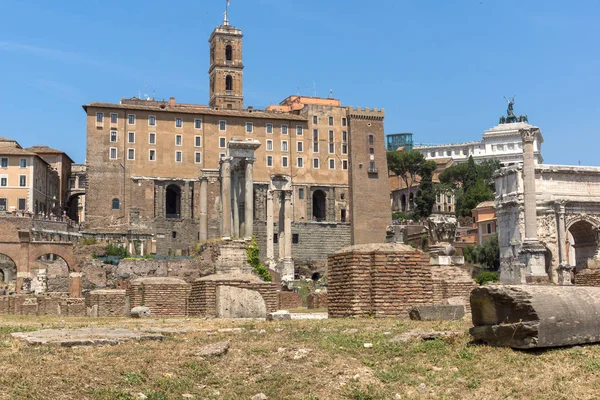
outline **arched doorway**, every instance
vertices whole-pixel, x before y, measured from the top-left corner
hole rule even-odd
[[[70,282],[69,273],[69,267],[66,261],[58,255],[52,253],[48,253],[38,257],[30,267],[31,271],[31,276],[27,292],[38,294],[48,292],[69,292],[69,286]]]
[[[404,194],[402,194],[401,199],[401,210],[402,212],[406,212],[406,195]]]
[[[166,192],[166,218],[180,218],[181,202],[181,190],[179,186],[172,184],[167,187]]]
[[[326,197],[325,193],[321,190],[317,190],[313,192],[312,201],[312,205],[313,211],[312,209],[313,220],[320,221],[324,221],[326,218]]]
[[[17,268],[15,262],[8,256],[4,254],[0,254],[0,294],[8,294],[16,292],[16,288]]]
[[[594,227],[591,222],[584,220],[579,220],[570,225],[567,230],[567,234],[569,243],[569,264],[575,266],[575,270],[578,271],[586,267],[588,259],[593,258],[596,252],[597,248],[596,236],[594,232]]]
[[[79,193],[72,195],[69,199],[67,203],[67,216],[72,220],[78,222],[83,222],[84,218],[84,193]]]

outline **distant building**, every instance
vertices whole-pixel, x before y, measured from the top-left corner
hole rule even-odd
[[[431,160],[443,158],[451,158],[458,163],[466,162],[471,155],[476,163],[480,161],[498,159],[502,165],[509,165],[523,162],[523,151],[519,129],[530,125],[522,122],[500,124],[484,132],[481,141],[468,142],[464,143],[454,143],[438,145],[417,145],[413,148],[424,155],[426,159]],[[543,138],[541,134],[534,140],[534,155],[536,164],[543,164],[543,159],[541,152],[541,145],[543,142]]]
[[[5,138],[0,138],[0,212],[13,212],[17,211],[61,215],[60,202],[60,177],[58,172],[38,154],[32,151],[23,149],[17,141]]]
[[[481,244],[489,237],[496,234],[497,230],[496,221],[497,221],[494,203],[493,199],[492,201],[486,201],[478,204],[475,209],[472,210],[473,226],[477,229],[477,233],[475,237],[475,242]]]
[[[409,152],[413,150],[413,133],[399,133],[397,134],[388,134],[386,137],[386,145],[387,151],[402,151]]]
[[[408,213],[414,210],[415,204],[415,199],[419,193],[419,185],[421,178],[417,176],[413,185],[409,188],[401,177],[390,172],[389,175],[389,182],[391,194],[392,212],[403,212]],[[453,214],[456,212],[455,201],[455,195],[451,192],[446,193],[437,193],[436,200],[432,208],[432,213]],[[439,183],[439,175],[446,169],[456,164],[451,158],[441,158],[434,160],[437,166],[432,178],[433,183]]]
[[[73,164],[72,163],[67,196],[68,200],[65,208],[70,219],[79,222],[85,222],[85,196],[87,185],[87,168],[85,164]]]
[[[57,196],[59,206],[64,209],[68,201],[69,181],[69,177],[71,174],[71,167],[74,162],[66,153],[60,150],[54,149],[44,145],[36,145],[25,149],[37,154],[55,170],[57,171],[59,178],[59,196]]]

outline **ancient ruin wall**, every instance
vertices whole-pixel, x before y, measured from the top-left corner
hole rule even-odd
[[[328,306],[327,297],[327,293],[326,292],[322,292],[320,293],[311,293],[307,298],[307,308],[312,309],[323,308],[327,308]]]
[[[433,286],[433,300],[434,304],[442,304],[446,303],[448,299],[460,299],[460,303],[464,303],[466,312],[470,312],[470,293],[473,288],[477,286],[470,274],[465,268],[457,266],[431,266],[431,270]]]
[[[299,293],[282,291],[279,294],[279,308],[286,310],[298,308],[302,307],[302,297]]]
[[[86,297],[86,306],[89,316],[100,317],[121,317],[127,315],[128,311],[128,302],[126,290],[96,290],[88,293]]]
[[[580,271],[575,275],[575,286],[600,286],[600,269],[584,269]]]
[[[258,291],[266,303],[267,312],[273,312],[279,309],[279,296],[277,290],[277,285],[266,282],[251,282],[243,280],[204,280],[200,279],[192,283],[189,304],[189,315],[198,316],[216,316],[217,312],[216,307],[216,288],[219,286],[231,286]]]
[[[186,316],[188,313],[188,299],[190,291],[190,285],[181,279],[173,278],[142,278],[132,281],[127,292],[129,299],[131,308],[142,306],[149,307],[153,315],[174,317],[177,316]]]
[[[414,306],[433,303],[433,283],[429,260],[429,256],[413,249],[409,246],[398,244],[368,244],[348,247],[330,255],[328,261],[328,306],[329,316],[333,318],[350,317],[407,317],[409,309]]]
[[[70,316],[86,316],[85,299],[82,298],[71,297],[62,293],[50,293],[42,295],[13,295],[0,297],[0,314],[35,315]]]

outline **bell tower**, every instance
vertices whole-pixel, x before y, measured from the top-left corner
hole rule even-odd
[[[228,19],[228,13],[226,10],[224,20],[222,25],[215,28],[209,39],[210,49],[210,66],[209,70],[210,82],[210,95],[209,104],[211,108],[228,109],[244,109],[243,94],[242,31],[229,24]]]

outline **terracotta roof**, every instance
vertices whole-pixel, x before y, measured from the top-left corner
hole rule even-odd
[[[275,112],[256,110],[218,110],[202,107],[198,107],[171,105],[167,103],[161,103],[153,102],[144,105],[130,104],[117,104],[98,102],[93,102],[82,106],[86,113],[88,107],[115,109],[138,110],[192,114],[197,114],[223,116],[251,118],[276,119],[284,120],[307,121],[307,118],[299,115],[287,113]]]
[[[486,201],[479,203],[476,207],[476,209],[484,208],[489,207],[494,207],[495,203],[494,201]]]
[[[0,155],[20,155],[37,156],[37,154],[33,152],[19,148],[13,147],[0,147]]]
[[[34,152],[34,153],[43,155],[44,154],[62,154],[66,156],[73,164],[74,162],[68,154],[63,151],[51,148],[49,146],[43,145],[35,145],[26,149],[29,151]]]

